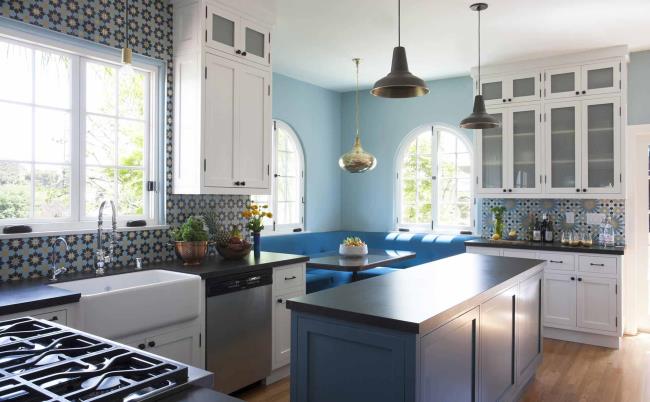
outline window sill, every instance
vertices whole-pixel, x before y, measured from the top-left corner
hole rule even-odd
[[[97,229],[96,227],[92,228],[82,228],[59,230],[44,230],[27,233],[7,234],[0,233],[0,240],[8,239],[41,237],[75,235],[96,233]],[[118,227],[117,232],[126,232],[150,230],[166,230],[171,227],[168,225],[146,225],[148,226],[136,227]],[[110,226],[110,222],[108,222],[108,226],[105,221],[103,229],[105,232],[111,230]]]

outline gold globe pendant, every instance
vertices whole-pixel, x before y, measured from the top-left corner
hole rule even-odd
[[[373,155],[365,151],[362,147],[359,135],[357,135],[355,139],[355,143],[350,151],[342,155],[339,160],[339,166],[343,169],[351,173],[361,173],[372,170],[376,167],[377,161]]]

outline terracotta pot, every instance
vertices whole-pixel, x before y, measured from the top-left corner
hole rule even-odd
[[[183,241],[176,241],[175,244],[175,248],[177,255],[179,255],[184,262],[184,265],[199,265],[202,261],[206,255],[208,250],[208,242],[206,241],[187,242]]]

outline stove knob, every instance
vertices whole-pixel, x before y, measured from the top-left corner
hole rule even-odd
[[[145,348],[145,344],[139,344],[138,347],[139,349],[144,350]]]
[[[154,341],[149,341],[148,344],[149,347],[155,347],[155,345],[156,345]]]

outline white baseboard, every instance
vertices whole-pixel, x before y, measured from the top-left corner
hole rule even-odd
[[[549,327],[544,327],[543,333],[544,337],[560,340],[606,347],[615,349],[619,349],[621,344],[621,338],[617,336],[610,336],[595,334],[581,332],[562,329]]]
[[[273,371],[266,377],[265,382],[266,385],[269,385],[289,376],[290,374],[290,365],[286,365],[286,366],[281,367]]]

